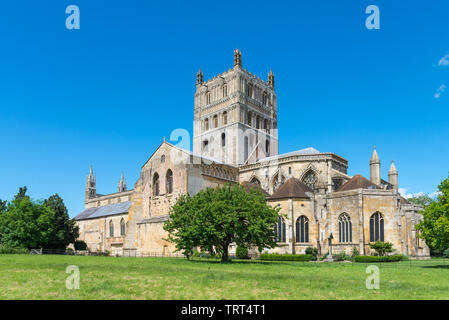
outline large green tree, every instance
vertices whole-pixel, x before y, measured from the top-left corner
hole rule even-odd
[[[49,241],[46,246],[46,248],[64,250],[69,244],[74,242],[79,235],[79,229],[74,220],[69,218],[68,211],[64,203],[62,198],[57,194],[51,196],[44,201],[44,205],[51,209],[54,213],[52,224],[54,231],[51,235]]]
[[[215,252],[221,255],[221,261],[225,262],[229,260],[228,250],[231,243],[235,243],[239,246],[265,248],[271,248],[276,246],[274,227],[279,215],[278,210],[266,204],[265,196],[259,189],[251,188],[247,190],[243,186],[229,184],[222,187],[210,188],[201,191],[192,197],[188,195],[181,196],[171,210],[169,220],[165,222],[164,229],[169,233],[168,240],[176,244],[177,251],[181,251],[188,257],[193,254],[194,248],[199,247],[210,252]]]
[[[444,179],[438,187],[439,194],[436,199],[425,208],[422,213],[424,217],[423,221],[418,224],[415,228],[420,231],[419,236],[432,248],[440,251],[449,248],[449,178]]]
[[[424,208],[430,205],[434,200],[428,194],[424,193],[423,193],[407,199],[408,201],[418,205],[424,207]]]
[[[53,222],[54,218],[54,213],[50,208],[39,201],[33,201],[30,197],[26,195],[26,187],[20,188],[19,192],[12,201],[8,204],[7,209],[0,216],[0,243],[6,246],[13,247],[19,247],[34,248],[45,247],[48,243],[54,230]]]

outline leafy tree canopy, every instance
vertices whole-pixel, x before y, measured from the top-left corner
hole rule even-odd
[[[68,211],[64,203],[62,198],[57,194],[51,196],[44,201],[44,205],[51,209],[54,213],[52,224],[55,231],[51,235],[48,243],[45,248],[64,250],[70,243],[74,243],[76,239],[79,235],[79,229],[74,220],[69,218]]]
[[[7,210],[0,215],[0,242],[4,245],[10,247],[20,247],[33,248],[44,247],[48,242],[54,230],[53,224],[54,212],[48,207],[41,202],[37,201],[33,201],[30,197],[26,195],[26,187],[20,188],[19,192],[12,201],[8,205]]]
[[[194,248],[199,247],[212,253],[216,252],[220,254],[223,263],[229,260],[228,250],[230,243],[235,243],[239,246],[248,247],[254,246],[260,249],[276,247],[274,227],[279,216],[278,209],[273,208],[266,203],[265,196],[261,191],[255,188],[251,188],[247,191],[242,186],[229,184],[222,187],[210,188],[201,191],[192,197],[188,195],[181,196],[171,210],[169,220],[165,223],[164,228],[169,234],[168,240],[175,243],[178,251],[182,251],[188,257],[192,255]]]
[[[444,249],[449,248],[449,177],[439,183],[441,184],[438,187],[439,194],[436,199],[426,207],[422,213],[425,218],[416,227],[419,232],[419,237],[425,240],[426,244],[427,244],[434,249],[443,251]]]
[[[410,202],[420,206],[424,207],[424,208],[430,205],[434,200],[427,194],[423,193],[407,199]]]

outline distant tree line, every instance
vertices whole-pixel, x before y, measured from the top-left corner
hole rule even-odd
[[[8,202],[0,199],[0,246],[14,248],[39,248],[64,250],[69,244],[74,243],[75,239],[79,237],[79,230],[74,220],[69,218],[68,211],[61,197],[57,194],[51,196],[47,199],[43,200],[33,200],[27,194],[27,187],[21,187],[12,200]]]

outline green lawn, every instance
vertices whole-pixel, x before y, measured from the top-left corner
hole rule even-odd
[[[428,299],[449,299],[449,268],[448,261],[439,260],[403,262],[378,265],[380,269],[380,290],[368,290],[365,286],[367,265],[346,263],[278,262],[269,263],[244,261],[221,264],[215,261],[189,261],[177,258],[124,258],[45,255],[41,256],[27,255],[0,255],[0,299],[238,299]],[[67,265],[77,265],[80,271],[80,290],[70,290],[66,289]]]

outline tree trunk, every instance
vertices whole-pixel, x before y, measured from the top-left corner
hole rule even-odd
[[[228,252],[229,248],[229,244],[225,244],[224,246],[223,244],[223,252],[221,262],[228,262],[229,258],[229,254]]]

